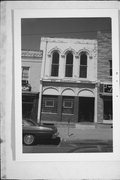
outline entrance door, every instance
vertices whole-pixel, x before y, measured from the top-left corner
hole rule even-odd
[[[92,97],[79,97],[79,111],[78,122],[94,122],[94,98]]]

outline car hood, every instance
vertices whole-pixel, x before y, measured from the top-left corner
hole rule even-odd
[[[37,131],[35,130],[40,131],[48,132],[52,132],[56,133],[57,132],[57,128],[55,126],[49,127],[51,126],[42,125],[38,125],[40,126],[23,126],[23,130],[33,130]]]
[[[50,129],[54,131],[57,132],[57,128],[53,125],[43,125],[45,124],[41,125],[38,127],[45,129],[43,128],[47,129],[45,130]]]

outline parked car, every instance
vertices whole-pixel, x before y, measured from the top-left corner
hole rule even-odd
[[[40,125],[33,121],[29,119],[24,119],[22,123],[23,129],[22,128],[23,132],[23,143],[26,145],[32,145],[36,143],[36,142],[41,143],[41,142],[46,144],[47,143],[52,143],[50,142],[57,144],[59,144],[60,140],[59,134],[57,129],[54,125],[46,124],[42,124]]]

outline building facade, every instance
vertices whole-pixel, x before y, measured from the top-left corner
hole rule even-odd
[[[112,123],[113,114],[112,105],[112,49],[111,34],[98,32],[96,40],[80,39],[51,38],[41,38],[40,51],[22,51],[22,110],[23,118],[31,118],[38,122],[43,121],[52,122],[56,121],[63,122],[73,122],[77,123],[81,122],[98,123]]]
[[[41,38],[41,44],[40,48],[43,52],[43,57],[41,79],[41,92],[39,108],[40,108],[40,116],[37,117],[43,121],[58,121],[62,122],[66,121],[73,122],[97,122],[97,63],[97,55],[98,49],[97,44],[97,40],[68,39],[58,38]]]
[[[98,122],[108,123],[112,123],[113,116],[112,99],[112,46],[111,33],[103,33],[99,32],[97,33],[98,51],[98,68],[97,72],[98,86],[97,105],[98,111],[98,117],[97,115]]]
[[[36,121],[37,121],[38,107],[39,91],[40,77],[42,61],[42,51],[27,51],[23,50],[22,53],[22,88],[22,114],[23,118],[30,118],[35,120]]]

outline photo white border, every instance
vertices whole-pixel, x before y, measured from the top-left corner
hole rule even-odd
[[[15,144],[16,160],[19,161],[109,161],[118,160],[120,157],[120,144],[119,140],[120,134],[120,126],[119,107],[120,107],[118,103],[119,95],[119,45],[118,18],[118,10],[116,9],[61,9],[27,9],[15,9],[13,15],[14,13],[14,69],[15,91]],[[53,17],[57,18],[68,17],[75,18],[75,17],[79,18],[88,17],[110,17],[112,20],[112,48],[113,70],[113,153],[73,153],[75,154],[67,153],[43,153],[27,153],[27,154],[22,152],[22,116],[21,87],[21,18],[53,18]]]

